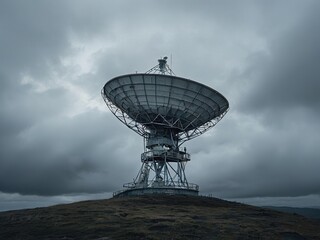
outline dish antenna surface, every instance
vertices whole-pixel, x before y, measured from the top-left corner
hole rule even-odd
[[[104,86],[101,93],[103,98],[111,112],[122,122],[144,138],[144,151],[141,155],[141,167],[133,182],[124,184],[124,190],[115,192],[113,196],[138,195],[152,193],[183,194],[198,195],[199,187],[195,184],[187,182],[185,171],[186,163],[191,160],[185,148],[181,150],[181,145],[186,141],[199,136],[218,123],[228,111],[229,104],[226,98],[214,89],[195,81],[175,76],[167,63],[167,56],[158,60],[159,64],[144,73],[129,74],[116,77],[108,81]]]

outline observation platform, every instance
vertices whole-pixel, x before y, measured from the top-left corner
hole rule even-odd
[[[197,184],[189,183],[185,186],[181,186],[181,184],[175,181],[175,185],[170,186],[166,185],[161,185],[161,183],[155,184],[157,182],[149,181],[147,187],[143,187],[142,184],[128,183],[123,185],[123,187],[127,189],[114,192],[112,197],[118,197],[133,196],[149,194],[158,194],[179,195],[185,195],[198,196],[199,191],[199,187]]]
[[[145,162],[157,160],[157,161],[161,161],[162,160],[168,162],[183,162],[190,161],[190,154],[182,151],[177,152],[173,151],[159,150],[150,150],[152,151],[148,151],[141,154],[141,162]]]

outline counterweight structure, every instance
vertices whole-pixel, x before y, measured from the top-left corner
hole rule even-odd
[[[111,112],[122,122],[144,138],[145,147],[141,157],[141,167],[133,182],[124,184],[124,189],[115,193],[114,196],[136,195],[152,193],[183,194],[197,195],[199,190],[198,185],[188,182],[185,172],[185,167],[190,158],[190,154],[181,146],[184,142],[202,134],[219,122],[229,109],[229,103],[223,95],[211,88],[195,81],[175,76],[173,72],[168,65],[166,57],[157,61],[160,63],[145,73],[128,74],[116,77],[107,82],[102,89],[102,96]]]

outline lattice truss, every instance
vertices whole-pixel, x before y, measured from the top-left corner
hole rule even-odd
[[[173,164],[165,161],[148,161],[143,163],[136,177],[133,182],[124,184],[123,187],[128,188],[137,188],[160,187],[182,188],[186,189],[190,189],[198,191],[200,187],[196,184],[188,183],[185,173],[186,162],[177,162]]]
[[[131,187],[137,187],[138,184],[141,187],[152,187],[152,184],[159,182],[165,186],[180,187],[188,187],[188,183],[185,174],[185,168],[186,162],[171,163],[163,161],[145,161],[142,165],[140,170],[133,183],[128,183],[135,185]],[[173,166],[176,165],[176,167]]]

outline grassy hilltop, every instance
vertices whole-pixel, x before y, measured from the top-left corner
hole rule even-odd
[[[117,239],[294,239],[320,239],[320,221],[306,218],[296,214],[284,213],[213,198],[185,196],[151,195],[147,196],[117,198],[102,200],[86,201],[49,207],[4,212],[0,213],[0,239],[45,239],[49,240],[58,239],[70,240],[75,239],[94,239],[98,240]]]

